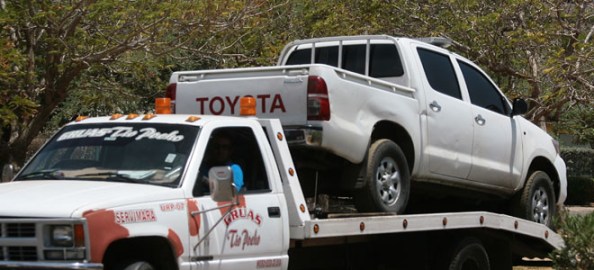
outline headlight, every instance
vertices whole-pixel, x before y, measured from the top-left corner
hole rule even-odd
[[[53,225],[50,229],[50,242],[51,246],[60,247],[72,247],[74,244],[74,236],[73,229],[71,225]]]
[[[55,224],[47,226],[44,230],[45,232],[45,237],[44,258],[47,260],[82,260],[86,257],[85,238],[84,225],[75,223],[76,224]]]

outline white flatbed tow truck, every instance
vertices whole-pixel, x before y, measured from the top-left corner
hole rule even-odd
[[[460,212],[402,215],[383,213],[355,213],[330,215],[323,219],[311,214],[303,194],[280,121],[276,119],[241,117],[149,114],[78,119],[62,128],[9,183],[0,183],[0,268],[17,269],[328,269],[511,269],[515,257],[545,257],[550,251],[563,247],[563,239],[545,225],[506,215],[487,212]],[[234,163],[241,165],[243,180],[238,182],[232,164],[210,166],[207,180],[201,180],[212,150],[223,145],[217,139],[225,135],[233,140]]]

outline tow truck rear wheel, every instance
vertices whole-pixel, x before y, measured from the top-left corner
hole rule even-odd
[[[150,263],[143,261],[135,261],[137,262],[133,262],[124,264],[117,268],[117,269],[126,270],[155,270],[155,269]]]
[[[410,175],[406,158],[403,152],[399,146],[390,140],[386,139],[381,139],[374,142],[369,149],[363,187],[357,191],[355,200],[358,211],[363,212],[391,212],[400,214],[403,213],[408,202],[410,191]]]
[[[534,171],[527,180],[524,188],[521,193],[518,194],[513,203],[514,210],[514,214],[519,217],[545,225],[551,229],[553,226],[553,218],[556,213],[555,195],[552,182],[549,176],[544,171]]]
[[[480,241],[474,238],[467,238],[461,242],[452,254],[448,269],[451,270],[490,270],[490,264],[488,255],[484,247]]]

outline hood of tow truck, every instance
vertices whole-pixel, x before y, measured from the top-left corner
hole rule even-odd
[[[89,210],[97,210],[141,203],[178,199],[183,198],[183,191],[178,188],[171,188],[152,185],[87,181],[63,180],[39,181],[30,180],[26,181],[17,181],[0,184],[0,217],[39,217],[58,218],[81,217],[83,213]]]

